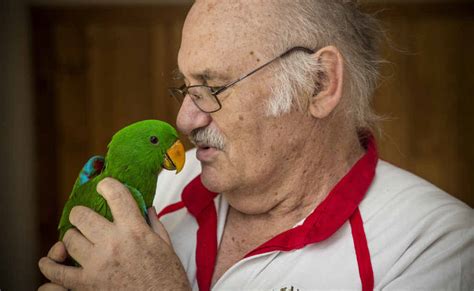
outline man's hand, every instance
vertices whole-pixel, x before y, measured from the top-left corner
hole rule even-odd
[[[99,290],[119,289],[148,290],[152,289],[175,290],[190,289],[185,272],[178,258],[171,247],[166,231],[157,218],[155,210],[149,211],[150,222],[155,232],[147,225],[129,191],[119,182],[111,178],[107,178],[98,184],[97,190],[107,201],[114,217],[114,223],[110,222],[89,208],[80,206],[74,207],[70,214],[70,221],[77,229],[72,228],[65,235],[63,241],[55,244],[50,251],[47,257],[40,259],[39,266],[42,273],[52,282],[41,286],[39,290],[65,290],[62,288],[75,289],[90,289]],[[82,267],[67,266],[59,264],[65,260],[68,252]]]

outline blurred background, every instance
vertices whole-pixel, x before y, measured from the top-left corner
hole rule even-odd
[[[178,107],[167,95],[166,89],[172,82],[172,73],[175,68],[183,20],[192,1],[163,0],[159,1],[109,0],[105,1],[83,0],[56,1],[0,0],[0,158],[2,162],[0,180],[0,290],[34,290],[43,279],[37,270],[37,261],[57,239],[57,224],[63,204],[81,167],[92,154],[105,154],[106,145],[115,131],[134,121],[151,118],[166,120],[173,124]],[[382,133],[378,139],[381,157],[426,179],[474,207],[474,151],[473,147],[474,107],[474,4],[470,1],[448,1],[374,0],[363,2],[366,10],[376,14],[385,28],[387,39],[382,48],[387,63],[383,65],[382,76],[374,103],[377,112],[387,118],[381,123]]]

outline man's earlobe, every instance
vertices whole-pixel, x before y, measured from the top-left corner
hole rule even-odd
[[[325,118],[334,110],[341,100],[343,83],[343,71],[344,69],[342,56],[337,48],[333,46],[329,46],[321,49],[313,56],[318,59],[318,61],[321,65],[321,71],[317,75],[317,79],[315,85],[315,93],[311,98],[309,104],[309,113],[316,118]]]

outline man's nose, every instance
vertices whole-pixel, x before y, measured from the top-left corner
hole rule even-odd
[[[177,116],[177,127],[184,135],[189,135],[193,129],[205,127],[211,123],[212,119],[209,113],[206,113],[200,110],[194,103],[188,95],[184,99]]]

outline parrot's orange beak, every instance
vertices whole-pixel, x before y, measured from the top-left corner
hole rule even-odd
[[[183,169],[185,162],[185,151],[184,146],[180,140],[179,139],[167,150],[163,164],[163,168],[167,169],[168,170],[176,170],[176,173],[178,173]]]

